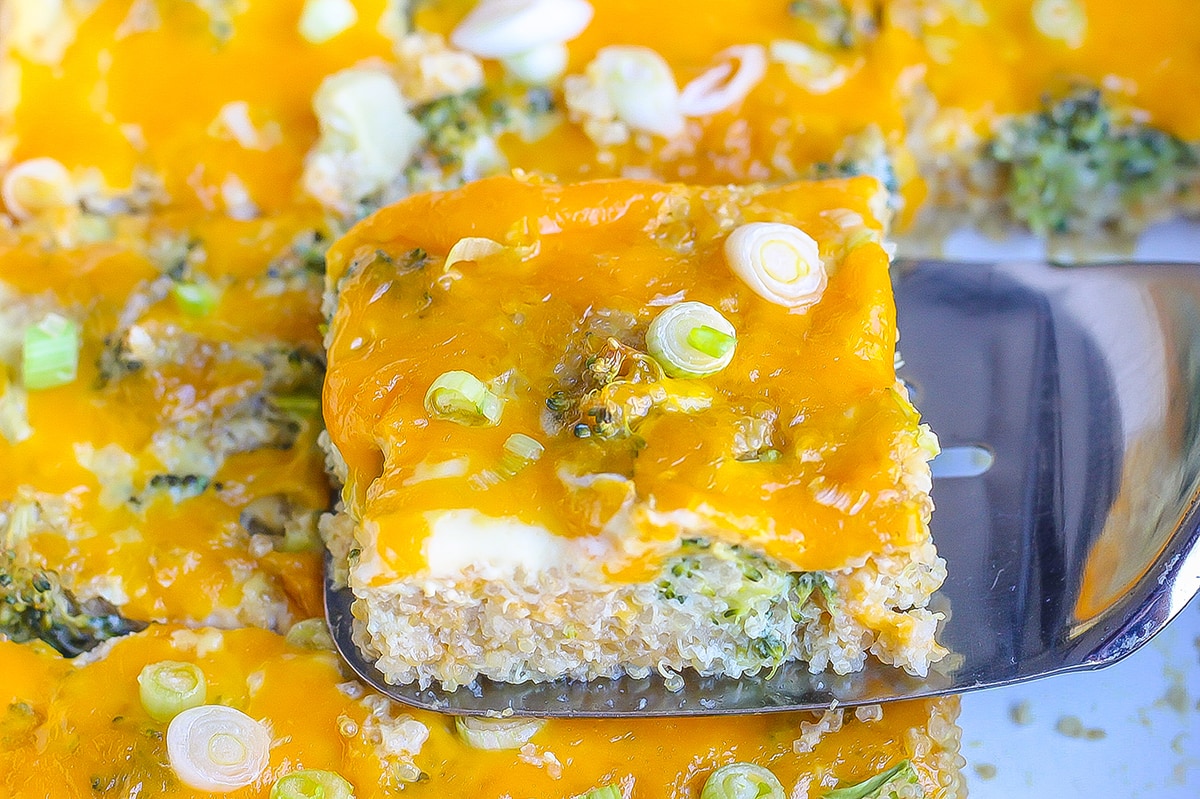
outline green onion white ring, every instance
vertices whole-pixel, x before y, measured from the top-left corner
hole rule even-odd
[[[673,73],[669,65],[660,54],[647,47],[613,45],[599,50],[588,71],[605,90],[619,119],[632,129],[671,138],[684,130],[684,119],[679,107],[679,92]]]
[[[447,255],[442,269],[448,270],[456,264],[462,262],[476,262],[485,258],[501,252],[505,249],[502,244],[486,237],[465,237],[457,241],[451,248]]]
[[[150,717],[159,722],[167,722],[184,710],[202,705],[205,701],[207,689],[205,675],[199,667],[192,663],[172,661],[163,661],[143,667],[137,678],[141,703]]]
[[[340,775],[334,772],[325,770],[300,770],[288,774],[278,780],[272,788],[269,799],[356,799],[353,785]]]
[[[700,799],[786,799],[786,793],[782,785],[772,772],[761,766],[749,763],[735,763],[717,769],[709,776],[701,792]]]
[[[545,719],[501,719],[457,716],[455,720],[456,729],[461,738],[471,747],[483,750],[495,750],[518,749],[529,741],[545,724]]]
[[[78,201],[77,194],[71,174],[61,162],[49,157],[39,157],[17,163],[5,171],[0,182],[0,198],[9,212],[18,220],[27,220],[44,211],[72,206]]]
[[[732,324],[714,308],[703,303],[690,301],[675,304],[662,311],[651,323],[646,335],[647,352],[658,362],[669,376],[687,378],[703,377],[717,373],[727,367],[733,358],[736,341],[736,331]]]
[[[238,710],[220,705],[204,705],[186,710],[176,715],[169,725],[166,736],[167,753],[171,767],[182,782],[193,789],[218,793],[228,792],[254,783],[267,769],[271,739],[265,726]]]
[[[494,426],[499,423],[502,410],[501,400],[482,382],[468,372],[454,370],[441,374],[428,389],[424,399],[425,409],[430,418],[450,421],[467,426]]]
[[[1033,20],[1036,28],[1046,37],[1064,42],[1069,47],[1073,49],[1081,47],[1086,37],[1087,23],[1087,13],[1080,0],[1035,0],[1032,9]]]
[[[302,9],[298,25],[299,34],[307,41],[314,44],[321,44],[337,36],[354,25],[358,18],[357,10],[349,0],[307,0]]]
[[[561,43],[551,43],[539,46],[534,49],[503,58],[501,62],[509,74],[519,80],[532,85],[545,85],[558,79],[566,70],[569,59],[568,47]]]
[[[333,651],[335,647],[325,619],[321,616],[302,620],[293,624],[286,633],[285,640],[288,645],[301,649],[322,651],[320,650]]]
[[[724,248],[726,259],[731,270],[759,295],[773,303],[797,310],[807,308],[819,301],[827,285],[827,273],[821,259],[817,242],[808,234],[793,226],[781,223],[755,222],[739,226],[727,237]]]
[[[716,55],[717,64],[687,84],[680,93],[679,108],[685,116],[698,117],[711,115],[727,109],[741,102],[758,84],[766,74],[767,56],[765,48],[760,45],[752,44],[730,47]]]
[[[544,45],[565,43],[579,36],[591,21],[594,12],[591,4],[584,0],[481,0],[451,33],[450,40],[454,46],[483,58],[504,58],[528,52]]]

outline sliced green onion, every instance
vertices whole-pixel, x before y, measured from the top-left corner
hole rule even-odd
[[[209,315],[216,309],[220,298],[220,293],[216,286],[209,283],[182,282],[172,285],[172,293],[179,308],[186,315],[197,318]]]
[[[646,334],[647,350],[670,377],[692,378],[708,376],[724,369],[732,359],[736,343],[736,333],[731,323],[714,308],[699,302],[681,302],[667,308],[654,319]]]
[[[456,242],[451,248],[447,255],[443,267],[447,271],[459,262],[476,262],[501,252],[505,249],[503,245],[491,239],[483,237],[466,237]]]
[[[355,799],[354,786],[336,772],[324,770],[301,770],[286,775],[277,781],[270,792],[270,799]]]
[[[74,321],[55,313],[49,313],[40,321],[26,328],[23,345],[23,385],[28,390],[46,389],[68,384],[74,381],[77,375],[80,345],[79,328]]]
[[[919,785],[919,778],[910,760],[904,760],[893,767],[865,781],[852,786],[836,789],[824,794],[822,799],[885,799],[895,794],[895,789],[902,785]]]
[[[504,58],[548,44],[561,43],[574,39],[584,31],[592,19],[593,9],[588,0],[483,0],[474,5],[471,11],[450,34],[450,41],[456,47],[483,58]]]
[[[501,59],[503,65],[508,73],[518,80],[533,85],[547,85],[561,77],[566,70],[569,59],[568,49],[564,44],[552,43],[539,46],[527,51]]]
[[[471,747],[484,750],[495,750],[518,749],[529,741],[545,724],[545,719],[504,719],[458,716],[455,720],[456,729],[460,737]]]
[[[791,225],[781,223],[755,222],[739,226],[727,237],[724,248],[727,263],[732,271],[745,282],[748,287],[768,301],[796,310],[802,310],[820,301],[827,284],[827,273],[820,256],[818,243],[810,235]]]
[[[598,788],[594,788],[581,795],[578,799],[623,799],[623,795],[617,785],[613,784],[609,784]]]
[[[354,25],[358,18],[357,10],[349,0],[307,0],[303,7],[298,24],[299,33],[307,41],[314,44],[321,44],[337,36]]]
[[[499,423],[502,410],[501,400],[482,382],[468,372],[455,370],[444,373],[435,380],[426,393],[424,403],[427,414],[432,418],[445,420],[468,426],[494,426]]]
[[[1062,41],[1071,48],[1080,48],[1085,40],[1088,22],[1086,10],[1080,0],[1035,0],[1032,9],[1033,20],[1036,27],[1045,37]]]
[[[587,76],[606,93],[618,119],[632,129],[669,138],[677,137],[685,129],[685,121],[680,106],[679,92],[671,66],[658,52],[647,47],[635,45],[610,45],[600,49],[587,69]]]
[[[529,436],[521,433],[516,433],[509,436],[503,444],[504,454],[501,463],[501,468],[510,474],[515,474],[541,458],[545,450],[541,443]]]
[[[171,767],[183,784],[196,790],[214,792],[226,792],[250,785],[260,779],[268,764],[272,737],[264,725],[236,709],[219,705],[203,705],[180,712],[171,722],[166,733],[167,756]]]
[[[701,793],[700,799],[786,799],[786,794],[782,785],[772,772],[761,766],[748,763],[735,763],[720,768],[713,772],[706,781]]]
[[[687,335],[687,343],[694,349],[713,358],[718,359],[723,357],[733,349],[736,343],[736,337],[723,332],[707,325],[701,325],[690,330]]]
[[[301,649],[316,650],[334,650],[334,644],[324,617],[315,617],[296,622],[289,629],[284,639],[288,645]]]
[[[508,437],[503,446],[503,453],[498,463],[493,467],[472,475],[470,482],[473,487],[479,490],[485,490],[513,477],[541,458],[544,451],[543,445],[535,439],[524,434],[517,433]]]
[[[207,690],[206,681],[203,671],[195,664],[175,661],[164,661],[145,666],[138,675],[139,693],[143,708],[156,722],[168,722],[182,711],[204,704]]]
[[[321,397],[310,393],[300,393],[288,394],[277,396],[273,399],[273,404],[282,411],[296,416],[303,417],[319,416],[322,410]]]

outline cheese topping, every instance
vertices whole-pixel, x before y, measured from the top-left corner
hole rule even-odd
[[[873,180],[812,184],[760,194],[695,190],[629,182],[552,187],[495,177],[446,195],[411,199],[384,210],[354,230],[331,250],[329,278],[340,290],[333,323],[325,402],[330,435],[349,468],[345,495],[371,534],[359,558],[371,564],[370,585],[430,571],[445,575],[472,566],[551,568],[579,541],[592,542],[605,569],[624,580],[647,573],[684,537],[718,537],[763,551],[800,570],[839,569],[872,551],[915,543],[923,533],[927,499],[905,486],[903,452],[917,449],[917,416],[895,385],[893,354],[896,337],[885,253],[872,235],[841,257],[847,219],[872,220]],[[725,264],[725,243],[740,223],[784,220],[800,227],[831,265],[824,294],[801,315],[761,298]],[[646,336],[665,296],[685,298],[721,311],[710,332],[718,338],[737,330],[727,367],[709,376],[671,377],[647,350]],[[449,423],[428,409],[426,391],[448,368],[473,377],[504,405],[491,426]],[[507,246],[459,269],[459,278],[445,282],[435,265],[466,229]],[[545,453],[504,480],[480,480],[478,474],[505,458],[504,442],[515,433],[534,433]],[[692,210],[680,221],[690,244],[676,249],[661,211],[677,203]],[[663,527],[648,520],[686,511],[693,523]],[[471,465],[426,479],[432,464],[456,463],[465,456]],[[854,212],[837,217],[822,213],[832,207]],[[749,419],[764,428],[749,436]]]

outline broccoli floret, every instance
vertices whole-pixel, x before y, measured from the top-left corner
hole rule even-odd
[[[713,609],[712,623],[728,631],[732,638],[746,642],[739,654],[757,661],[766,667],[775,668],[787,658],[796,627],[813,614],[817,591],[826,609],[835,601],[834,582],[824,573],[789,573],[773,562],[739,546],[697,539],[683,541],[679,553],[666,563],[656,585],[661,598],[679,603],[699,602]]]
[[[441,98],[416,109],[416,118],[427,133],[428,149],[436,158],[439,164],[445,167],[460,166],[461,154],[470,148],[480,136],[492,134],[495,124],[484,109],[489,106],[480,90],[473,90],[462,94]]]
[[[889,209],[896,212],[901,206],[900,183],[883,133],[876,126],[871,126],[850,138],[830,162],[819,163],[813,168],[817,178],[868,176],[876,178],[887,191]]]
[[[1079,90],[1055,103],[1047,99],[1041,112],[1016,117],[1003,126],[987,148],[987,156],[1002,167],[1006,183],[1006,199],[1012,216],[1039,235],[1081,232],[1099,225],[1115,225],[1130,209],[1159,197],[1167,199],[1181,192],[1189,172],[1197,167],[1197,154],[1188,144],[1169,134],[1144,123],[1119,119],[1098,90]]]
[[[79,602],[72,593],[61,585],[57,574],[51,571],[17,565],[11,552],[0,553],[0,632],[15,641],[23,642],[40,638],[66,657],[74,657],[93,648],[103,641],[145,629],[146,623],[124,618],[111,603],[101,598]]]
[[[793,0],[788,5],[788,13],[793,17],[807,21],[812,25],[821,41],[827,45],[849,49],[875,36],[879,28],[878,14],[880,9],[877,4],[851,0]]]

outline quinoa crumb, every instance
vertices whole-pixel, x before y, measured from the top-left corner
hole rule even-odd
[[[976,774],[983,780],[990,780],[995,778],[997,774],[997,768],[995,765],[988,763],[978,763],[973,766],[973,768]]]
[[[1067,737],[1089,740],[1100,740],[1106,738],[1107,732],[1101,728],[1086,728],[1077,716],[1061,716],[1058,721],[1055,728],[1058,733]]]

